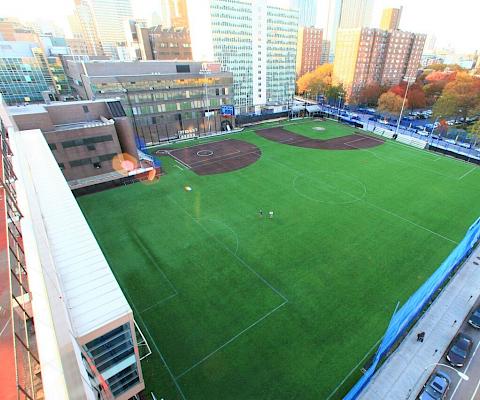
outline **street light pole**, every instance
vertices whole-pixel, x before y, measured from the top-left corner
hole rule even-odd
[[[426,366],[418,378],[413,386],[410,390],[406,400],[409,400],[413,390],[428,369],[433,366],[440,366],[451,369],[452,370],[457,373],[458,376],[463,380],[467,381],[469,380],[469,376],[462,372],[446,364],[440,363],[433,363],[431,364]]]
[[[406,101],[407,96],[410,85],[412,82],[411,77],[410,79],[406,79],[407,83],[407,85],[404,96],[401,109],[400,115],[398,120],[396,129],[395,134],[397,137],[400,124],[403,114],[404,108]]]
[[[208,130],[209,133],[211,129],[210,114],[209,106],[208,89],[208,84],[207,77],[205,77],[211,73],[207,68],[207,67],[202,65],[202,69],[198,72],[204,76],[205,101],[205,105],[204,109],[207,109]]]

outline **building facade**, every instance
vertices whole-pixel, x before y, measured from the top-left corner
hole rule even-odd
[[[347,91],[348,96],[355,96],[362,88],[371,83],[376,83],[386,87],[400,83],[403,79],[414,80],[417,75],[426,38],[425,34],[416,34],[397,30],[391,31],[386,31],[378,29],[364,28],[362,29],[343,29],[338,31],[337,42],[333,72],[333,79],[335,83],[342,83]]]
[[[0,334],[0,357],[2,361],[2,381],[0,387],[0,398],[8,400],[32,398],[31,399],[43,398],[44,392],[41,377],[42,373],[35,329],[36,318],[33,313],[31,301],[32,297],[29,281],[30,266],[27,262],[25,254],[25,246],[21,224],[23,216],[17,195],[17,176],[13,166],[13,156],[8,139],[9,119],[0,97],[0,199],[1,216],[0,221],[0,286],[0,323],[3,328]]]
[[[301,76],[316,69],[322,62],[323,34],[322,29],[302,27],[300,26],[298,34],[297,47],[296,70],[297,76]]]
[[[42,92],[49,91],[56,94],[57,88],[49,66],[49,62],[41,45],[37,42],[0,41],[0,93],[8,104],[14,104],[28,102],[37,102],[43,100]]]
[[[317,0],[290,0],[289,8],[298,10],[299,14],[299,27],[316,27],[317,7]]]
[[[398,8],[387,8],[383,10],[380,25],[380,29],[385,30],[398,30],[402,13],[403,7]]]
[[[118,54],[117,47],[121,46],[125,46],[126,40],[124,25],[125,21],[133,18],[132,8],[130,0],[90,0],[91,6],[93,11],[94,19],[100,42],[104,53],[109,57],[113,59],[118,59]]]
[[[373,9],[373,0],[342,0],[341,11],[339,23],[339,29],[346,29],[363,28],[369,26],[371,22],[372,13]]]
[[[0,227],[4,232],[0,237],[0,253],[4,261],[0,269],[1,283],[0,287],[2,312],[0,316],[3,328],[0,337],[0,354],[2,358],[2,384],[0,388],[0,397],[5,400],[22,399],[36,400],[49,399],[127,400],[141,392],[144,387],[136,329],[132,311],[61,172],[41,130],[36,128],[21,132],[8,114],[0,99],[1,192],[3,200],[0,204],[4,209]]]
[[[54,102],[50,104],[40,104],[12,107],[7,109],[20,130],[40,129],[44,136],[66,180],[77,187],[82,181],[91,181],[92,177],[100,176],[118,178],[114,173],[115,169],[112,162],[113,158],[125,153],[137,160],[137,154],[134,131],[126,116],[116,116],[115,111],[119,106],[117,101],[100,101],[60,102]]]
[[[104,55],[104,51],[97,28],[97,22],[89,1],[87,0],[75,0],[74,5],[74,15],[70,17],[70,25],[72,32],[77,39],[82,39],[86,47],[86,52],[82,54],[100,56]]]
[[[295,72],[298,23],[298,11],[269,6],[265,0],[252,1],[246,0],[191,0],[188,4],[191,18],[189,22],[194,60],[214,60],[222,64],[222,68],[233,73],[234,81],[234,100],[237,113],[259,112],[263,105],[285,104],[292,98],[295,88]]]
[[[196,62],[166,62],[159,61],[139,62],[89,62],[81,63],[69,61],[68,73],[74,90],[81,98],[119,98],[135,130],[145,143],[153,144],[194,134],[201,135],[232,128],[234,119],[221,116],[221,105],[233,105],[233,78],[231,73],[220,71],[220,64],[211,64]]]

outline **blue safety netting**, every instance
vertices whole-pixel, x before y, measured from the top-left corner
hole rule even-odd
[[[162,164],[160,160],[155,157],[152,156],[146,152],[147,148],[147,147],[144,140],[138,136],[136,138],[136,143],[138,155],[140,159],[142,159],[150,161],[156,168],[161,167]]]
[[[377,366],[380,361],[388,352],[409,326],[418,316],[440,287],[444,284],[456,267],[458,267],[471,252],[473,248],[480,238],[480,217],[469,228],[464,238],[443,262],[440,266],[428,279],[406,302],[399,310],[395,312],[391,320],[380,345],[376,353],[372,364],[369,368],[345,397],[346,400],[352,400],[357,398],[361,392],[367,385],[375,372]]]

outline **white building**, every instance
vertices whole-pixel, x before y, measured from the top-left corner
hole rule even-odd
[[[260,111],[261,106],[268,104],[286,104],[293,96],[295,89],[295,73],[298,26],[298,11],[268,5],[266,0],[189,0],[188,6],[193,55],[194,60],[205,61],[213,60],[221,63],[223,68],[233,73],[234,81],[234,100],[237,113]]]
[[[11,315],[15,322],[5,324],[2,333],[2,368],[15,374],[6,374],[2,379],[2,398],[93,400],[127,400],[138,394],[144,387],[133,313],[74,197],[40,129],[19,131],[7,114],[0,97],[0,167],[2,174],[0,208],[9,216],[0,220],[3,239],[1,245],[14,250],[4,251],[5,262],[0,271],[3,282],[17,282],[15,286],[3,285],[0,289],[1,307],[6,310],[0,317],[2,322]],[[12,354],[22,358],[21,364],[6,356]],[[26,329],[34,321],[34,329]]]

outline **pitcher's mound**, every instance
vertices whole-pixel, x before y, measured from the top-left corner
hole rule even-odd
[[[320,131],[324,131],[326,129],[323,127],[313,127],[314,130]]]

